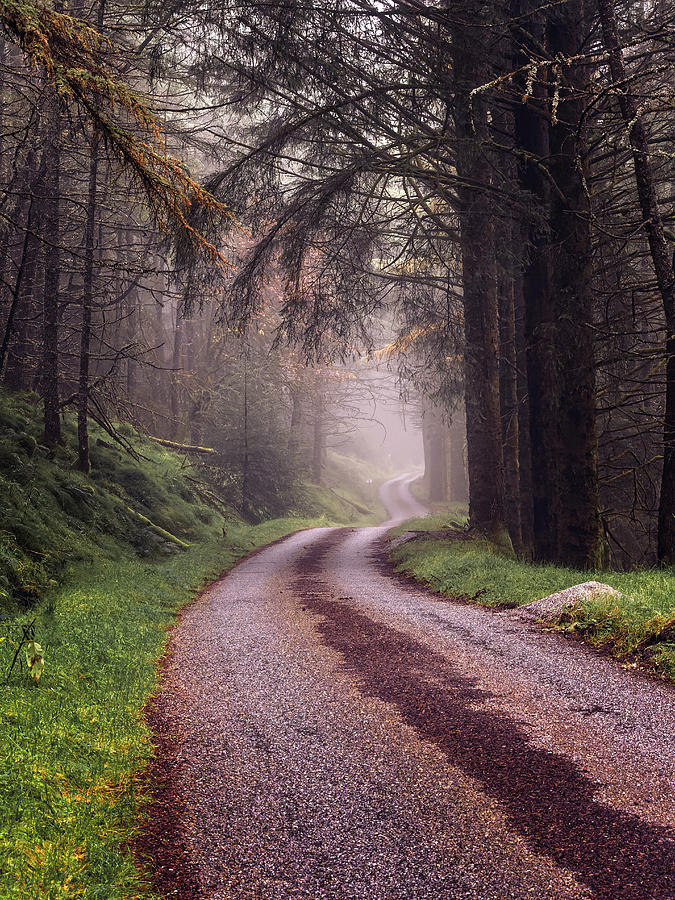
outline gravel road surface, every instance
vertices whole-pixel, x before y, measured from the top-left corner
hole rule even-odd
[[[188,900],[450,900],[508,898],[591,898],[675,900],[675,690],[622,668],[557,635],[545,634],[513,614],[446,602],[389,576],[383,563],[385,527],[318,529],[296,534],[252,556],[203,593],[183,614],[172,636],[161,689],[147,711],[157,737],[157,758],[151,772],[154,799],[139,851],[152,865],[163,895]],[[408,490],[409,475],[385,484],[381,496],[394,522],[423,512]]]

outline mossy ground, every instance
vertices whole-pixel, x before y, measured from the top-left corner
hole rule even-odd
[[[670,569],[645,569],[628,572],[601,571],[585,572],[549,565],[536,565],[515,560],[512,556],[500,553],[486,541],[433,538],[413,540],[393,550],[392,557],[397,571],[410,575],[436,592],[451,597],[473,598],[482,605],[523,605],[584,581],[595,580],[608,584],[624,595],[619,598],[607,596],[583,603],[561,617],[554,625],[562,631],[578,634],[595,647],[606,651],[632,665],[642,666],[675,682],[675,573]],[[461,522],[463,509],[455,508],[446,513],[409,521],[395,529],[394,534],[409,530],[439,531],[445,524]]]
[[[342,500],[333,490],[312,486],[296,505],[301,513],[251,526],[226,509],[215,509],[200,500],[193,467],[184,457],[142,437],[125,425],[122,430],[142,455],[136,461],[97,426],[92,426],[92,471],[89,477],[75,471],[74,422],[65,419],[64,445],[51,452],[41,447],[39,414],[34,397],[0,394],[0,898],[25,900],[73,897],[107,900],[150,896],[129,850],[143,804],[139,776],[151,748],[141,709],[156,683],[156,667],[176,612],[198,589],[249,551],[300,528],[369,519],[358,479]],[[9,672],[23,627],[34,620],[35,639],[43,646],[45,670],[37,685],[30,679],[22,654]],[[191,546],[182,550],[139,519],[137,512]]]
[[[67,568],[76,562],[91,563],[132,550],[138,555],[156,558],[171,552],[170,542],[164,540],[134,513],[139,513],[183,541],[199,543],[214,540],[223,531],[224,516],[201,501],[189,479],[196,474],[187,459],[139,436],[130,426],[121,426],[121,433],[135,445],[142,457],[137,461],[96,424],[91,424],[91,473],[88,477],[75,469],[75,422],[69,417],[64,420],[64,444],[51,450],[40,445],[41,420],[35,396],[1,393],[0,398],[0,616],[12,616],[29,607],[56,586]]]

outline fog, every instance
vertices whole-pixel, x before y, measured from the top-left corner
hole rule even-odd
[[[371,366],[358,370],[358,377],[361,383],[363,396],[353,401],[351,418],[348,426],[349,432],[346,436],[334,435],[328,437],[328,446],[372,460],[386,473],[397,473],[424,469],[424,455],[420,413],[413,401],[405,401],[401,395],[401,387],[393,374]]]

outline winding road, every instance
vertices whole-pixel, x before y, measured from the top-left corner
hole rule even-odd
[[[392,523],[423,511],[408,491],[409,475],[383,485],[381,497],[393,519],[382,527],[321,529],[298,533],[248,558],[207,590],[185,611],[173,632],[161,689],[148,710],[157,738],[157,755],[150,774],[154,799],[140,847],[165,895],[183,900],[491,900],[495,898],[590,898],[675,900],[675,690],[631,672],[573,642],[536,629],[512,611],[493,611],[443,600],[391,576],[384,561],[383,541]]]

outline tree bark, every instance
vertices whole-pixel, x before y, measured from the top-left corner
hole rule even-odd
[[[16,313],[20,303],[24,279],[30,256],[31,245],[36,244],[32,234],[34,223],[34,198],[31,194],[28,204],[24,237],[20,259],[5,326],[2,343],[0,350],[0,379],[3,377],[11,338],[13,332]]]
[[[532,485],[532,462],[530,438],[530,412],[527,379],[527,348],[525,338],[525,311],[524,304],[522,266],[523,261],[522,254],[523,239],[521,233],[521,228],[514,225],[512,236],[514,261],[514,296],[517,375],[517,410],[519,425],[519,464],[518,468],[519,478],[520,513],[522,542],[521,553],[525,558],[532,559],[534,540]]]
[[[499,377],[499,336],[493,213],[490,191],[489,165],[481,144],[487,137],[487,109],[480,95],[471,100],[470,91],[488,80],[483,65],[488,52],[483,31],[458,28],[453,35],[453,59],[456,76],[456,85],[454,109],[457,143],[457,172],[459,179],[460,229],[465,340],[465,388],[470,508],[470,521],[473,527],[500,542],[508,541],[504,511],[504,468],[501,432]]]
[[[449,494],[451,502],[464,503],[468,502],[468,487],[465,457],[465,448],[466,426],[463,409],[458,409],[453,414],[450,430]]]
[[[250,493],[250,465],[249,442],[249,408],[248,385],[248,349],[246,349],[244,357],[244,384],[243,407],[243,442],[242,465],[242,485],[241,489],[242,499],[242,514],[246,519],[250,514],[251,510]]]
[[[548,85],[541,76],[534,81],[527,103],[519,104],[515,111],[518,142],[529,156],[521,171],[522,186],[536,198],[536,211],[525,224],[529,250],[523,277],[528,396],[530,426],[534,557],[538,559],[586,568],[599,564],[601,556],[601,536],[598,503],[595,377],[590,280],[591,243],[589,202],[582,176],[585,150],[578,130],[588,78],[584,66],[560,62],[560,99],[555,122]],[[521,22],[526,14],[534,58],[544,45],[555,59],[569,59],[580,52],[585,35],[583,2],[569,1],[562,7],[544,12],[528,3],[513,4]],[[525,53],[515,61],[521,65],[528,57]]]
[[[94,265],[97,199],[99,136],[95,131],[90,138],[90,157],[88,179],[87,210],[85,229],[85,260],[82,295],[80,352],[77,409],[78,419],[78,468],[86,474],[91,470],[88,425],[89,394],[90,388],[90,353],[92,310],[94,295]],[[105,9],[105,0],[99,0],[97,14],[97,26],[100,31],[104,23]]]
[[[317,374],[315,383],[313,418],[313,435],[311,469],[312,481],[319,486],[322,482],[322,474],[325,443],[324,412],[324,405],[323,386],[321,376]]]
[[[561,67],[561,86],[557,120],[551,127],[551,172],[557,188],[552,195],[552,236],[553,288],[556,311],[556,349],[560,399],[558,420],[560,457],[559,550],[558,562],[583,569],[600,566],[602,561],[602,537],[599,511],[594,342],[593,337],[591,212],[585,179],[587,150],[580,126],[589,86],[588,66],[562,62]],[[551,51],[555,58],[568,59],[582,53],[586,31],[585,0],[567,0],[566,4],[550,12],[549,37]]]
[[[45,136],[45,173],[41,180],[42,230],[45,242],[44,262],[45,266],[43,298],[43,342],[41,388],[44,404],[44,442],[48,447],[61,442],[61,429],[59,399],[59,347],[60,275],[61,259],[60,244],[60,172],[61,164],[60,141],[61,117],[58,98],[50,96],[47,101]]]
[[[519,462],[519,434],[514,286],[511,231],[513,223],[503,220],[497,224],[499,319],[499,374],[501,423],[504,460],[505,492],[505,514],[508,531],[516,554],[520,554],[522,547],[522,537]]]
[[[426,486],[429,501],[433,503],[446,503],[448,498],[448,469],[446,429],[439,413],[431,404],[427,404],[423,416],[423,436],[425,463],[424,479]]]
[[[557,424],[559,409],[558,386],[555,359],[556,331],[556,313],[554,303],[550,227],[551,185],[539,162],[550,157],[549,126],[544,87],[535,80],[529,99],[515,108],[515,124],[517,144],[529,155],[520,172],[521,187],[532,196],[533,215],[523,224],[523,235],[526,251],[522,282],[524,310],[524,334],[527,351],[526,362],[529,409],[529,432],[531,447],[531,485],[534,558],[554,562],[558,557],[559,490],[558,462],[560,455]],[[540,45],[546,40],[543,13],[530,16],[527,23],[533,44]],[[515,2],[512,15],[519,21],[528,11],[530,4]],[[527,53],[517,53],[515,63],[519,68],[527,59]],[[526,89],[524,75],[520,87],[524,96]]]
[[[12,390],[24,390],[30,385],[29,371],[36,361],[30,359],[30,349],[31,345],[30,334],[35,328],[33,321],[37,318],[35,310],[35,296],[36,276],[40,250],[39,243],[34,233],[38,220],[34,207],[34,219],[31,232],[28,237],[27,252],[17,310],[15,316],[15,338],[9,341],[4,382]]]
[[[95,134],[90,141],[90,157],[88,181],[87,213],[85,228],[85,259],[81,308],[81,324],[78,393],[77,403],[78,433],[78,470],[88,473],[90,469],[88,422],[90,367],[90,347],[94,278],[94,245],[98,167],[98,139]]]
[[[297,461],[301,453],[302,439],[302,429],[304,418],[304,411],[303,394],[302,385],[298,382],[294,382],[290,388],[291,412],[289,428],[289,438],[288,443],[289,455],[293,461]]]
[[[629,87],[613,4],[610,0],[597,0],[604,46],[609,55],[609,65],[612,81],[618,96],[622,116],[629,130],[637,191],[650,252],[664,311],[667,333],[665,350],[666,358],[666,398],[663,437],[663,469],[659,504],[657,556],[660,563],[675,564],[675,275],[669,254],[650,156],[647,132],[635,98]]]
[[[171,384],[170,405],[171,411],[170,434],[175,437],[181,438],[182,396],[181,372],[183,353],[183,321],[180,315],[180,311],[176,310],[173,350],[171,364]]]

